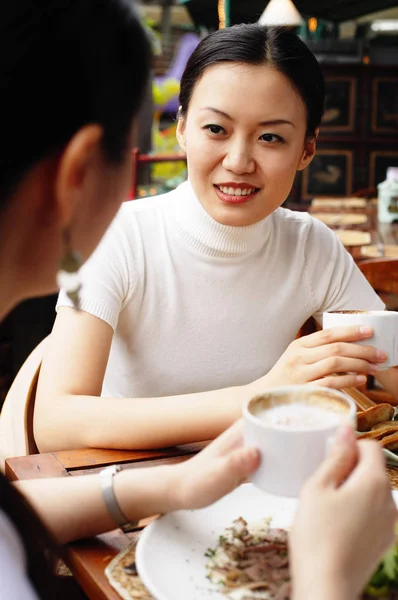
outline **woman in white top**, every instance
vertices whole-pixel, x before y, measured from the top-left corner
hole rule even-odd
[[[129,186],[132,125],[146,81],[149,62],[148,44],[128,1],[122,0],[21,0],[0,4],[0,86],[1,92],[0,199],[0,320],[22,298],[54,291],[59,261],[65,272],[76,260],[70,253],[70,244],[77,245],[87,257],[116,211]],[[295,586],[294,600],[308,599],[308,589],[320,600],[335,598],[350,600],[356,596],[392,538],[392,525],[396,515],[380,449],[372,442],[357,445],[351,431],[342,429],[338,445],[314,478],[308,484],[292,538],[292,557]],[[103,499],[98,476],[92,476],[26,481],[11,486],[0,474],[0,598],[8,600],[63,599],[48,565],[49,548],[63,556],[58,544],[116,527]],[[260,459],[255,449],[242,449],[238,424],[188,463],[164,467],[123,471],[113,477],[116,502],[128,520],[170,510],[207,505],[230,490],[255,469]],[[341,515],[330,534],[327,515]],[[73,278],[68,283],[71,295],[75,292]],[[307,533],[309,522],[316,539]]]
[[[181,82],[178,138],[187,155],[189,180],[167,195],[126,204],[82,273],[81,313],[72,310],[66,294],[61,294],[56,322],[41,370],[35,414],[35,438],[42,451],[80,447],[149,448],[213,438],[239,417],[242,404],[249,396],[276,384],[316,382],[342,388],[363,383],[368,373],[375,375],[386,356],[371,347],[351,343],[371,336],[371,332],[350,328],[318,333],[294,342],[298,330],[312,314],[319,320],[323,311],[342,309],[384,309],[381,302],[336,237],[326,226],[308,215],[279,208],[289,194],[296,172],[305,168],[313,158],[323,108],[324,84],[319,64],[303,42],[289,30],[265,28],[255,24],[238,26],[215,32],[200,43],[190,59]],[[398,396],[397,374],[393,369],[379,377]]]

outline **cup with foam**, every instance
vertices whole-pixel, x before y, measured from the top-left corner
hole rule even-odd
[[[268,493],[280,496],[298,497],[303,485],[325,459],[331,441],[341,425],[348,424],[355,429],[356,423],[356,406],[352,399],[343,392],[327,388],[309,385],[296,385],[270,389],[262,395],[254,397],[247,402],[243,409],[244,435],[245,445],[257,447],[261,454],[261,464],[250,480],[255,486]]]

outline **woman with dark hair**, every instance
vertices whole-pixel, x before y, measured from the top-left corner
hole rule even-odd
[[[130,178],[134,118],[137,113],[147,81],[150,57],[147,39],[128,0],[20,0],[1,4],[0,21],[1,168],[0,201],[0,320],[21,298],[53,292],[57,288],[56,275],[68,288],[70,296],[76,299],[77,288],[74,270],[92,251],[128,193]],[[37,597],[58,599],[62,596],[51,577],[46,550],[69,540],[99,533],[143,516],[180,508],[207,505],[231,490],[255,469],[259,460],[258,451],[243,448],[238,424],[195,458],[190,468],[184,465],[118,472],[112,468],[101,476],[21,482],[12,488],[0,474],[0,598],[23,600]]]
[[[297,331],[312,314],[320,321],[323,311],[342,309],[382,309],[383,305],[336,237],[325,225],[308,215],[279,208],[290,192],[296,172],[305,168],[313,159],[324,100],[324,83],[320,67],[310,50],[293,32],[282,28],[267,28],[255,24],[236,26],[215,32],[204,39],[191,56],[181,82],[178,138],[187,155],[189,180],[167,195],[126,204],[95,254],[82,271],[81,313],[77,313],[64,293],[60,296],[56,321],[41,370],[35,414],[35,438],[41,451],[81,447],[142,448],[159,447],[213,438],[238,418],[246,398],[272,385],[312,382],[339,388],[360,385],[369,373],[388,383],[397,395],[394,369],[378,373],[386,356],[372,347],[354,343],[372,337],[372,331],[352,327],[319,332],[295,341]]]
[[[75,270],[82,258],[72,251],[78,247],[84,258],[89,255],[128,191],[133,120],[145,85],[149,59],[148,42],[126,0],[21,0],[2,4],[0,11],[0,84],[2,104],[1,120],[0,249],[0,318],[24,297],[50,292],[56,288],[56,275],[60,262],[59,278],[76,304],[79,290]],[[63,595],[51,573],[50,550],[63,556],[56,544],[98,533],[146,515],[183,508],[205,506],[231,490],[259,465],[258,451],[242,448],[238,423],[188,463],[164,467],[117,472],[111,467],[98,476],[22,481],[12,487],[0,474],[0,597],[8,600],[61,599]],[[343,430],[338,445],[308,487],[292,539],[292,553],[297,569],[297,600],[308,597],[302,590],[320,590],[317,598],[337,597],[347,600],[357,592],[391,540],[395,509],[378,446],[370,442],[357,446],[352,432]],[[342,563],[335,544],[328,544],[328,528],[316,523],[323,561],[315,582],[299,555],[304,547],[304,557],[309,556],[302,530],[311,512],[325,506],[330,514],[342,504],[348,521],[334,528],[333,536],[338,545],[350,533],[344,544],[346,555],[355,554],[357,571],[350,585],[346,581],[347,563]],[[377,513],[371,516],[370,499]],[[367,541],[377,535],[369,550]]]

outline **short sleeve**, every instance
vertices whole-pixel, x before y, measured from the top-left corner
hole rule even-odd
[[[122,207],[115,219],[97,248],[80,270],[82,287],[80,293],[80,308],[84,311],[105,321],[115,332],[118,322],[120,313],[126,300],[132,295],[137,281],[137,273],[136,256],[133,231],[128,230],[133,226],[133,219],[127,208]],[[58,299],[56,310],[62,306],[74,306],[62,289]]]
[[[309,289],[310,297],[313,304],[313,316],[318,322],[322,322],[322,313],[333,310],[384,310],[385,306],[354,262],[352,256],[347,252],[334,232],[319,220],[312,218],[305,251],[305,273]]]

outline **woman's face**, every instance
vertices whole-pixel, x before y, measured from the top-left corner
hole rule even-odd
[[[70,249],[80,254],[83,262],[89,257],[96,247],[119,209],[122,202],[127,199],[131,182],[132,161],[131,150],[126,148],[122,161],[115,163],[111,162],[105,158],[101,145],[102,133],[98,126],[88,126],[76,134],[59,157],[54,157],[48,166],[45,161],[33,168],[25,179],[19,195],[14,200],[14,207],[25,217],[10,215],[10,224],[18,221],[22,227],[14,232],[19,248],[14,270],[17,274],[18,288],[14,293],[18,299],[51,293],[57,290],[56,275],[60,267],[60,263],[67,250],[63,238],[63,233],[67,228],[70,239]],[[133,127],[129,147],[133,146]]]
[[[189,177],[196,194],[206,211],[219,223],[235,226],[246,226],[258,222],[268,216],[286,200],[292,187],[296,172],[309,164],[315,152],[315,140],[306,140],[307,110],[300,96],[287,77],[271,67],[226,62],[209,67],[195,86],[186,116],[179,122],[178,131],[179,140],[187,155]]]

